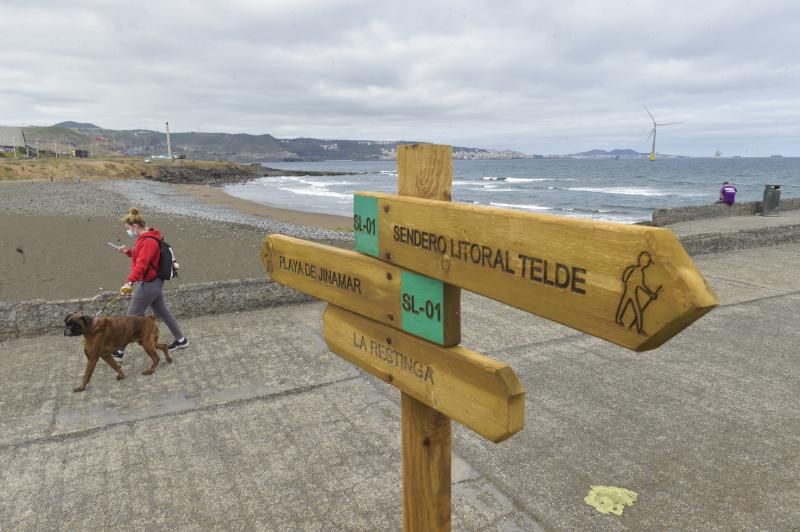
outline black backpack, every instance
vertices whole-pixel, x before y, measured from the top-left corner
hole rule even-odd
[[[145,235],[144,238],[150,238],[159,242],[159,256],[157,273],[157,277],[163,280],[170,280],[178,276],[178,265],[172,248],[163,238],[159,239],[153,236]],[[148,264],[149,268],[155,269],[154,264]]]

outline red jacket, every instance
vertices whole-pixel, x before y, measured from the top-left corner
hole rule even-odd
[[[158,265],[160,257],[160,247],[159,242],[162,237],[160,232],[155,228],[151,228],[147,231],[139,235],[135,242],[134,247],[125,252],[131,259],[131,268],[127,280],[132,283],[140,281],[153,281],[158,275]],[[147,237],[155,237],[158,241],[152,238]]]

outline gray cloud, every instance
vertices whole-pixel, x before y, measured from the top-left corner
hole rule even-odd
[[[660,121],[684,122],[659,132],[659,152],[709,156],[717,148],[730,155],[796,154],[800,125],[800,64],[796,58],[800,4],[791,1],[747,2],[736,0],[697,2],[570,1],[557,4],[542,1],[386,3],[356,0],[330,2],[321,0],[194,2],[167,0],[145,4],[79,0],[4,3],[4,28],[0,36],[0,124],[47,124],[65,120],[91,121],[108,128],[160,128],[165,119],[178,131],[221,131],[332,138],[408,139],[487,147],[508,147],[531,153],[560,153],[594,148],[632,147],[646,152],[649,120],[642,106],[646,103]]]

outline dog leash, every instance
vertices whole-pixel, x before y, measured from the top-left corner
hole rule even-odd
[[[109,307],[114,303],[117,301],[126,294],[118,293],[117,295],[104,305],[102,309],[95,314],[94,317],[98,317],[101,314]]]

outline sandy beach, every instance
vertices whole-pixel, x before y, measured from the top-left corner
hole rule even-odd
[[[258,278],[266,275],[258,254],[265,236],[273,231],[347,247],[352,245],[351,235],[328,230],[346,228],[350,223],[348,218],[304,213],[272,208],[227,196],[221,188],[199,185],[173,185],[135,180],[96,180],[78,183],[70,181],[52,182],[48,181],[0,182],[0,300],[13,301],[91,297],[101,292],[116,289],[124,283],[129,269],[129,259],[113,250],[106,242],[131,244],[119,219],[133,206],[140,209],[149,225],[157,227],[174,247],[181,266],[181,276],[167,286],[220,280]]]
[[[227,195],[221,187],[205,185],[175,185],[178,189],[187,190],[195,197],[205,203],[213,205],[228,207],[242,213],[268,218],[292,224],[330,229],[342,231],[350,231],[352,226],[352,220],[346,217],[333,215],[303,212],[267,206],[259,203]]]

